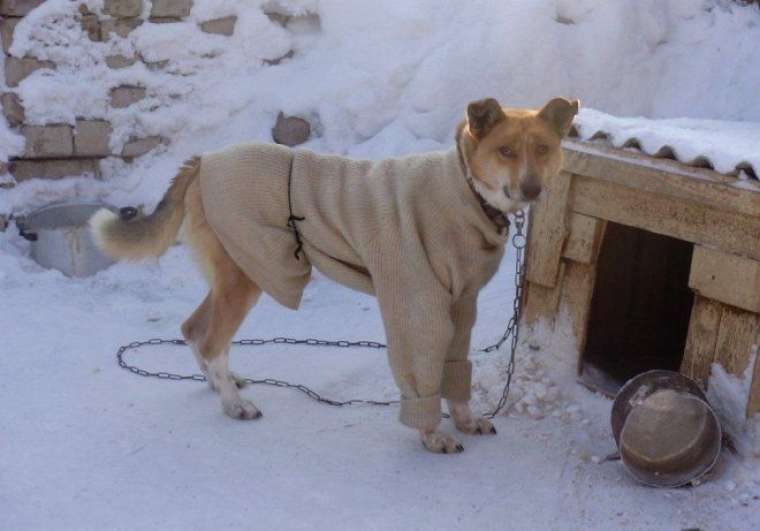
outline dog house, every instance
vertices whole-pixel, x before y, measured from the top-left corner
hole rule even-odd
[[[599,143],[572,139],[565,142],[565,170],[548,184],[543,198],[531,209],[526,264],[524,318],[528,325],[541,321],[554,328],[560,322],[572,328],[578,353],[578,371],[581,382],[610,394],[631,377],[653,368],[677,370],[705,385],[712,362],[721,363],[730,374],[744,373],[760,340],[760,186],[754,168],[746,164],[729,176],[712,170],[707,159],[694,160],[691,165]],[[747,415],[760,411],[760,361],[754,365]],[[659,155],[673,155],[666,147]],[[745,171],[743,180],[736,176]]]

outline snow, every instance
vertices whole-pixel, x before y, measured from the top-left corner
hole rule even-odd
[[[414,433],[397,423],[397,408],[329,408],[292,391],[260,386],[242,391],[265,412],[260,422],[236,422],[223,416],[218,399],[204,385],[143,379],[115,366],[115,348],[136,339],[178,336],[179,325],[202,299],[205,284],[184,247],[174,247],[160,260],[146,264],[118,264],[88,279],[70,279],[31,262],[28,245],[11,227],[0,235],[0,329],[5,330],[0,355],[0,499],[2,529],[218,529],[222,528],[521,529],[757,529],[760,525],[760,471],[755,424],[741,425],[737,412],[749,380],[714,372],[715,389],[729,406],[720,410],[737,425],[740,455],[725,452],[713,475],[697,488],[661,491],[634,484],[620,464],[603,459],[615,449],[609,426],[610,402],[575,383],[576,350],[564,315],[554,334],[543,325],[523,334],[507,412],[495,419],[498,437],[462,437],[465,453],[441,457],[425,452]],[[278,111],[307,117],[315,127],[308,149],[375,158],[449,147],[467,101],[493,95],[509,106],[537,106],[556,95],[579,97],[587,108],[578,119],[582,128],[609,127],[615,137],[635,131],[648,146],[664,139],[685,155],[710,148],[716,163],[756,156],[756,122],[760,121],[760,57],[754,52],[760,35],[759,10],[723,0],[535,0],[419,1],[195,0],[190,18],[180,23],[142,26],[123,39],[90,43],[74,18],[80,2],[49,0],[17,26],[13,52],[55,59],[58,69],[34,73],[17,88],[33,123],[73,123],[77,117],[106,118],[115,126],[110,145],[117,151],[132,135],[161,135],[172,141],[130,165],[111,158],[102,163],[103,180],[28,181],[0,193],[0,214],[21,213],[65,198],[102,199],[116,205],[155,205],[181,161],[194,154],[242,140],[268,140]],[[231,363],[240,374],[301,382],[332,398],[397,398],[383,352],[285,346],[235,349]],[[303,310],[293,314],[265,297],[245,322],[237,337],[285,336],[385,340],[375,301],[318,277],[306,293]],[[510,250],[498,275],[481,295],[473,345],[480,348],[497,340],[510,313],[515,259]],[[508,357],[505,349],[493,354],[475,353],[474,407],[490,411],[500,397]],[[158,347],[131,353],[128,359],[149,370],[197,371],[186,347]],[[107,106],[109,90],[121,84],[146,86],[146,99],[124,110]],[[105,56],[138,53],[148,62],[170,61],[162,70],[139,63],[116,72],[104,66]],[[237,14],[236,33],[229,38],[200,32],[198,22]],[[17,136],[0,119],[0,161],[22,149]],[[261,13],[261,7],[296,16],[283,29]],[[265,65],[293,49],[296,55],[274,67]],[[101,12],[103,0],[86,0],[91,10]],[[606,114],[643,117],[617,120]],[[711,126],[727,136],[709,136]]]
[[[507,106],[537,106],[557,95],[580,98],[584,106],[614,115],[669,119],[760,121],[760,103],[755,94],[760,81],[760,58],[753,52],[760,35],[760,14],[754,6],[741,6],[727,0],[623,0],[608,3],[597,0],[476,1],[358,2],[299,0],[264,2],[260,0],[196,0],[188,20],[167,24],[143,24],[126,38],[113,37],[105,43],[90,42],[78,23],[78,1],[48,0],[17,25],[12,52],[57,61],[57,70],[39,70],[23,81],[17,91],[25,106],[29,123],[73,123],[77,117],[108,119],[114,127],[110,145],[116,153],[131,136],[159,135],[171,139],[171,147],[158,149],[135,167],[106,159],[101,173],[112,182],[112,202],[154,205],[174,169],[191,154],[243,140],[267,140],[278,111],[305,116],[313,122],[316,131],[306,148],[371,158],[444,148],[452,143],[452,132],[469,100],[495,95]],[[739,131],[718,143],[713,137],[710,153],[723,167],[757,155],[755,136],[736,141]],[[110,90],[121,84],[145,86],[147,98],[122,110],[107,106]],[[209,18],[237,15],[236,32],[230,37],[203,33],[197,25]],[[140,55],[145,61],[117,71],[107,68],[105,58],[112,54]],[[284,28],[263,15],[261,8],[295,16]],[[698,146],[688,137],[673,147],[678,151],[702,148],[709,138],[701,132]],[[274,67],[264,62],[284,57],[292,49],[296,55]],[[93,12],[102,13],[102,0],[84,1]],[[9,142],[0,159],[17,152],[21,146]],[[28,205],[16,203],[2,208],[24,209]],[[718,122],[702,122],[707,129]]]
[[[359,407],[336,409],[315,403],[297,392],[259,386],[243,390],[265,413],[260,421],[238,422],[223,416],[218,398],[203,384],[142,379],[115,366],[115,348],[136,339],[177,336],[179,325],[203,296],[203,284],[184,247],[175,247],[156,264],[119,264],[90,278],[75,280],[41,269],[24,256],[26,243],[9,231],[0,236],[0,285],[8,311],[0,312],[0,328],[14,331],[5,336],[0,361],[3,435],[0,439],[0,501],[5,529],[212,529],[227,528],[408,529],[412,528],[635,529],[754,529],[757,523],[760,469],[726,452],[714,477],[697,488],[661,491],[639,486],[628,477],[619,462],[600,462],[615,448],[609,429],[610,401],[573,384],[571,338],[540,333],[520,347],[508,415],[496,418],[496,437],[462,437],[466,452],[457,456],[432,455],[422,448],[415,433],[397,423],[397,408]],[[316,349],[289,347],[235,348],[232,357],[234,368],[244,376],[281,378],[305,384],[330,397],[396,398],[396,390],[383,352],[370,350]],[[384,340],[382,325],[374,300],[319,278],[308,289],[303,309],[296,314],[278,307],[271,299],[262,300],[243,325],[238,337],[286,336]],[[499,336],[510,306],[513,255],[509,253],[498,275],[481,296],[473,346],[488,345]],[[507,352],[475,354],[475,410],[490,410],[500,395]],[[189,350],[181,347],[156,347],[131,353],[127,360],[149,370],[197,372]],[[443,429],[454,431],[448,420]]]
[[[712,364],[707,397],[720,419],[723,429],[731,438],[739,453],[746,456],[760,457],[760,415],[750,420],[745,419],[745,414],[749,398],[753,372],[757,363],[758,345],[755,345],[746,368],[740,376],[729,374],[721,365],[716,363]]]

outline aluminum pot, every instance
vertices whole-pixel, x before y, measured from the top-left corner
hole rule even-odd
[[[99,250],[90,236],[88,224],[89,219],[99,208],[112,208],[106,205],[88,202],[90,203],[61,203],[45,206],[25,216],[16,218],[16,222],[22,235],[31,242],[31,257],[43,267],[55,269],[70,277],[84,277],[89,276],[111,265],[113,261]]]
[[[696,383],[680,373],[662,370],[653,370],[634,377],[621,388],[614,401],[611,417],[612,430],[623,464],[635,479],[647,485],[659,487],[675,487],[685,485],[700,478],[712,469],[720,455],[722,435],[720,424],[704,394]]]

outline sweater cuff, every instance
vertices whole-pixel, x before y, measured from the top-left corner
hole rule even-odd
[[[470,360],[458,360],[454,361],[447,361],[444,365],[441,396],[449,400],[464,402],[469,401],[471,396],[471,376],[472,366]]]
[[[441,418],[441,395],[437,394],[432,396],[412,399],[402,398],[400,402],[400,412],[399,419],[405,425],[412,428],[432,431],[439,425]]]

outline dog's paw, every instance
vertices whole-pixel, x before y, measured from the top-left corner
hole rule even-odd
[[[465,422],[455,422],[455,425],[458,430],[469,435],[495,435],[497,432],[490,420],[482,417],[474,417]]]
[[[425,448],[430,451],[436,453],[449,454],[460,453],[465,449],[460,442],[454,437],[437,431],[431,432],[421,432],[421,440]]]
[[[233,401],[224,401],[222,402],[224,413],[234,419],[247,420],[257,419],[263,416],[261,412],[252,401],[241,398]]]

